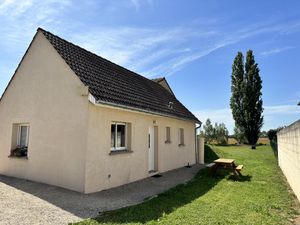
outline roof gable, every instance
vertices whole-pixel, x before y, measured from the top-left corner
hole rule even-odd
[[[175,96],[164,87],[159,84],[125,68],[120,66],[84,49],[65,40],[49,32],[39,28],[38,31],[41,31],[54,48],[84,84],[89,87],[89,92],[93,95],[96,101],[109,104],[139,109],[146,111],[199,122],[199,121],[186,107],[177,100]]]
[[[173,95],[175,95],[172,90],[165,77],[161,77],[163,78],[156,78],[151,80],[159,84],[163,87]]]

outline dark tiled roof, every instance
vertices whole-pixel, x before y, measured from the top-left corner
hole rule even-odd
[[[167,81],[165,78],[166,77],[162,77],[160,78],[156,78],[151,80],[159,84],[163,87],[169,92],[173,95],[175,96],[175,95],[172,90]]]
[[[64,60],[70,67],[85,85],[89,87],[89,92],[95,97],[96,101],[109,104],[138,109],[145,111],[172,116],[195,121],[199,121],[187,108],[178,101],[174,95],[170,94],[167,90],[157,83],[120,66],[92,53],[63,39],[49,32],[39,28],[38,31],[40,30],[45,36]],[[172,107],[170,107],[170,102],[172,102]]]
[[[159,77],[161,78],[157,78],[151,79],[151,80],[158,83],[165,79],[164,77]]]

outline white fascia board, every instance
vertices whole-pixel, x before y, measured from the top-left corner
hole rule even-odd
[[[120,105],[121,104],[110,103],[102,101],[96,101],[95,97],[90,93],[89,92],[88,99],[89,101],[96,106],[110,108],[127,111],[132,112],[140,113],[145,114],[151,114],[153,115],[165,117],[177,119],[187,121],[198,123],[199,122],[187,119],[169,115],[151,111],[146,110],[128,106]]]

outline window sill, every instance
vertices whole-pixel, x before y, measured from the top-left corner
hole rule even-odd
[[[182,147],[186,146],[184,145],[186,144],[180,144],[177,146]]]
[[[114,150],[110,151],[109,155],[116,155],[121,154],[132,153],[133,151],[125,149],[126,150]]]
[[[28,156],[17,156],[9,155],[8,158],[14,158],[21,159],[28,160]]]
[[[171,144],[171,141],[165,141],[165,144]]]

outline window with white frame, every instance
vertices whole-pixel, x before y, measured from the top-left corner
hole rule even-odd
[[[12,138],[10,156],[13,157],[27,157],[28,148],[29,140],[29,136],[30,128],[29,124],[17,123],[12,125]]]
[[[126,148],[126,123],[117,122],[113,122],[111,125],[111,149],[112,151],[125,150]]]
[[[179,146],[184,146],[184,130],[185,129],[181,128],[179,130]]]
[[[29,137],[29,125],[27,124],[19,124],[18,127],[17,144],[18,146],[22,148],[23,147],[28,147]]]
[[[166,138],[165,143],[171,143],[171,128],[170,127],[166,127]]]

